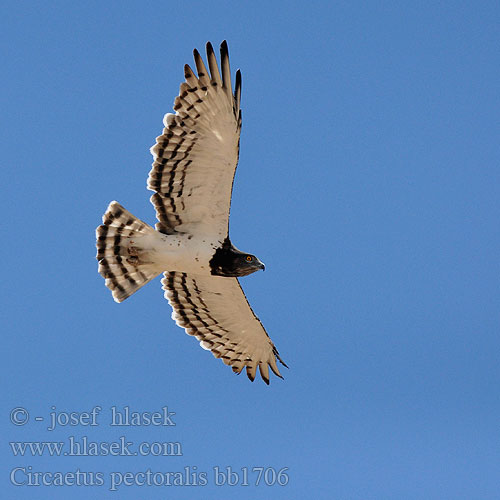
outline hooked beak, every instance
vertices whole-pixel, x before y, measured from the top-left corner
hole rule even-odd
[[[259,259],[258,265],[259,269],[263,269],[261,270],[265,271],[265,266]]]

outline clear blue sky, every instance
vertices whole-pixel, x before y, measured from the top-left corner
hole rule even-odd
[[[499,4],[495,2],[198,2],[155,1],[10,2],[0,8],[2,50],[2,212],[4,216],[2,254],[2,490],[8,499],[257,499],[500,499],[499,175]],[[231,234],[234,244],[261,257],[267,270],[242,280],[243,288],[288,365],[284,382],[274,377],[270,386],[238,377],[171,321],[158,279],[123,303],[115,304],[97,271],[94,231],[109,201],[115,199],[146,222],[155,223],[145,181],[152,162],[149,149],[162,128],[162,115],[170,110],[194,46],[202,50],[207,39],[217,45],[227,38],[233,71],[241,67],[243,123],[240,162],[234,187]],[[183,456],[14,456],[7,442],[68,441],[69,436],[96,442],[180,442]],[[13,486],[8,476],[16,466],[34,472],[102,472],[103,486]],[[110,492],[111,474],[185,471],[207,472],[206,486],[120,486]],[[111,406],[143,412],[169,407],[176,426],[110,427]],[[67,426],[48,431],[49,412],[89,412],[96,406],[103,407],[96,426]],[[248,472],[248,486],[215,486],[214,467]],[[287,466],[288,485],[256,485],[255,467],[269,468],[268,479]],[[8,415],[16,407],[26,408],[31,420],[24,426],[13,426]]]

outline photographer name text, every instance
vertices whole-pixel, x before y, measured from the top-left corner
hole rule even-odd
[[[115,406],[111,406],[107,417],[103,413],[103,408],[100,406],[94,406],[91,410],[79,412],[73,411],[70,412],[57,410],[56,406],[52,406],[48,417],[36,416],[33,419],[38,422],[48,422],[46,430],[51,431],[61,427],[74,427],[78,426],[89,427],[95,427],[100,425],[105,421],[106,424],[113,427],[141,427],[154,426],[171,427],[177,425],[173,419],[176,413],[168,410],[167,406],[162,407],[159,411],[136,411],[127,406],[119,407]],[[12,410],[10,414],[11,423],[18,426],[26,425],[30,420],[31,416],[26,408],[18,407]]]

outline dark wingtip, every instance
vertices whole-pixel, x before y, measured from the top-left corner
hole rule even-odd
[[[289,369],[288,365],[282,360],[276,347],[273,344],[273,353],[275,356],[279,361],[282,365]]]
[[[208,41],[206,44],[206,50],[208,55],[214,53],[213,47],[211,43],[211,42]]]
[[[241,92],[241,73],[239,69],[236,72],[235,82],[234,97],[236,101],[237,110],[239,113],[240,108]],[[240,117],[240,114],[238,113],[237,117],[236,117],[239,121]]]
[[[228,55],[228,48],[227,41],[225,40],[223,40],[220,46],[220,50],[222,55]]]
[[[251,382],[254,382],[255,378],[255,374],[253,377],[250,372],[250,371],[247,366],[247,372],[246,370],[247,376]]]

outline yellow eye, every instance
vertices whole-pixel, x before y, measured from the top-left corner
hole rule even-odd
[[[246,258],[247,263],[248,262],[251,262],[253,260],[252,256],[248,255]]]

